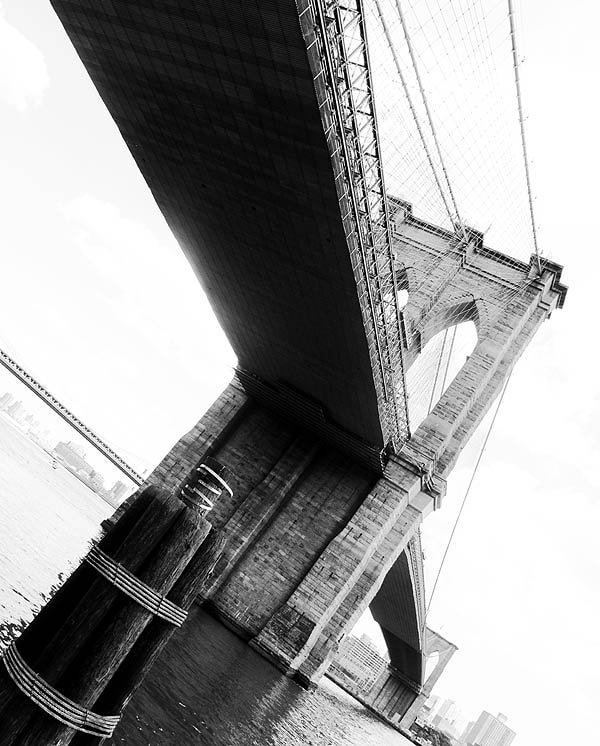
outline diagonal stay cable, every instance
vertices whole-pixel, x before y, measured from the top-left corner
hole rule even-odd
[[[443,156],[441,150],[437,134],[426,93],[425,92],[415,55],[410,34],[407,25],[404,13],[399,0],[395,0],[398,16],[401,23],[408,50],[423,103],[429,124],[438,157],[448,189],[453,208],[464,239],[465,237],[465,231],[463,222],[460,215]]]
[[[455,521],[440,564],[426,610],[426,617],[428,616],[434,595],[452,542],[459,522],[476,475],[484,453],[504,397],[512,372],[512,370],[508,375],[505,383],[499,398],[497,406],[480,451],[472,474]]]
[[[449,370],[451,360],[453,352],[456,335],[458,327],[458,323],[456,323],[453,328],[451,342],[443,379],[441,393],[444,394],[446,387],[446,382]]]
[[[435,392],[438,384],[439,376],[442,364],[444,353],[446,346],[449,329],[448,328],[444,331],[444,335],[440,352],[439,358],[437,364],[432,388],[430,398],[427,414],[429,414],[433,408]]]

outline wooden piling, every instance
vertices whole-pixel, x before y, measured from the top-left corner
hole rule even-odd
[[[17,644],[11,647],[0,670],[0,692],[7,695],[1,705],[0,746],[58,746],[91,744],[112,731],[119,715],[170,638],[215,565],[224,543],[203,516],[223,489],[231,492],[221,473],[225,468],[217,462],[211,465],[200,464],[180,495],[168,494],[150,486],[121,515],[98,546],[92,549],[79,567],[24,632]]]
[[[110,715],[124,710],[176,630],[173,625],[162,619],[155,617],[146,628],[118,669],[108,685],[94,706],[94,711],[99,714]],[[194,556],[169,594],[169,599],[185,610],[190,608],[210,575],[222,551],[225,542],[222,534],[212,529]],[[77,733],[72,742],[72,746],[93,746],[98,744],[98,739],[83,733]]]
[[[23,650],[20,641],[16,644],[29,665],[49,684],[55,685],[69,664],[81,654],[81,650],[91,635],[114,612],[113,603],[121,604],[124,597],[110,582],[91,569],[92,577],[88,582],[86,591],[76,600],[69,590],[53,606],[47,616],[53,618],[54,634],[50,637],[40,623],[35,625],[35,633],[28,634]],[[131,520],[126,520],[124,525],[129,528],[119,546],[113,549],[113,558],[135,573],[167,532],[176,517],[186,509],[177,497],[153,490],[148,504],[131,527]],[[0,734],[0,746],[12,746],[32,721],[39,717],[41,710],[12,684],[4,709]],[[30,650],[39,651],[37,656],[26,658]],[[83,575],[79,575],[78,585],[81,577],[90,578],[87,567]],[[58,623],[61,609],[64,613],[62,625]],[[75,601],[74,605],[69,608],[66,604]],[[8,676],[2,665],[3,677]],[[137,513],[134,504],[130,509]]]
[[[124,595],[121,604],[115,606],[114,614],[101,627],[90,634],[86,627],[87,643],[81,647],[80,653],[64,671],[56,687],[65,695],[85,708],[92,708],[99,696],[153,617],[153,613]],[[187,507],[178,516],[173,526],[167,533],[138,573],[138,578],[162,595],[169,592],[195,554],[208,533],[210,525],[198,512]],[[73,729],[62,724],[38,709],[19,741],[19,746],[65,746],[70,743],[75,734]],[[75,635],[77,639],[83,639],[83,635]]]
[[[65,619],[81,599],[88,588],[97,578],[96,571],[83,561],[42,608],[22,632],[18,639],[18,647],[25,660],[32,662],[37,661],[43,650],[64,623]],[[110,554],[115,553],[158,493],[158,489],[153,486],[147,488],[140,493],[127,512],[122,514],[112,529],[99,542],[100,548]],[[18,693],[4,666],[0,664],[0,723],[3,719],[2,714],[11,704],[14,696]],[[0,745],[2,742],[2,731],[0,727]]]

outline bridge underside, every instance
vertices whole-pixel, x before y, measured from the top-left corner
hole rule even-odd
[[[228,466],[231,492],[221,494],[210,514],[211,523],[223,533],[226,543],[213,577],[202,592],[202,601],[211,612],[290,676],[307,686],[315,685],[327,669],[343,636],[349,632],[369,605],[381,626],[390,647],[391,662],[415,692],[422,685],[422,560],[418,530],[422,517],[433,508],[433,499],[421,492],[421,476],[414,468],[391,459],[382,478],[353,459],[275,414],[249,397],[235,379],[193,429],[179,441],[147,480],[176,493],[194,477],[194,469],[208,457]]]
[[[418,554],[412,551],[412,562],[410,544],[387,574],[377,594],[370,605],[370,610],[375,620],[380,626],[387,646],[391,664],[405,679],[417,688],[423,684],[424,668],[423,637],[425,629],[422,621],[424,617],[422,578],[422,556],[419,547]]]
[[[303,1],[183,0],[175,4],[118,0],[90,4],[69,0],[52,0],[54,7],[125,140],[164,215],[196,273],[237,356],[246,387],[271,406],[304,420],[303,425],[373,463],[384,444],[368,347],[328,149],[319,112],[314,82],[299,22]]]

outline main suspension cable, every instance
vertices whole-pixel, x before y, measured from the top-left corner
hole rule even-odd
[[[522,150],[524,162],[532,234],[536,258],[539,272],[541,273],[541,265],[537,237],[537,232],[535,223],[531,182],[525,131],[519,70],[519,64],[517,48],[516,33],[513,4],[512,0],[508,0],[508,10],[515,82]]]

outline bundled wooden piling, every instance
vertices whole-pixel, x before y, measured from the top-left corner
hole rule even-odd
[[[35,625],[36,633],[27,637],[25,645],[22,649],[20,640],[16,645],[26,661],[41,678],[51,686],[56,686],[60,677],[71,661],[81,654],[82,647],[96,628],[103,625],[103,620],[114,612],[113,604],[122,604],[122,595],[112,584],[92,570],[92,575],[82,595],[68,600],[76,602],[69,608],[65,608],[62,621],[51,638],[39,624]],[[115,560],[136,571],[163,537],[178,514],[185,509],[177,497],[155,491],[148,505],[114,553]],[[32,718],[39,718],[40,708],[21,692],[15,692],[13,687],[12,702],[5,704],[0,733],[0,746],[13,744],[18,735],[23,732]],[[36,648],[41,651],[37,657],[29,651]],[[52,613],[58,617],[58,610]]]
[[[173,496],[150,487],[143,491],[52,599],[8,651],[0,668],[0,727],[0,746],[65,746],[70,743],[98,743],[98,739],[111,734],[121,712],[186,613],[219,555],[222,544],[203,515],[220,489],[230,489],[216,469],[200,465],[201,481],[192,495]]]
[[[159,618],[154,618],[141,635],[118,669],[108,685],[94,706],[94,711],[104,715],[123,711],[176,630],[174,626]],[[191,606],[213,569],[222,552],[224,539],[220,533],[212,529],[174,586],[169,596],[172,601],[187,611]],[[72,746],[93,746],[98,743],[97,739],[86,734],[77,733],[72,742]]]
[[[152,618],[154,614],[136,602],[124,596],[111,618],[89,636],[80,654],[64,672],[56,686],[66,697],[75,701],[82,707],[91,708]],[[161,594],[168,593],[208,533],[210,525],[197,511],[186,509],[177,518],[172,528],[163,539],[139,573],[140,580]],[[73,734],[72,729],[46,714],[38,713],[26,736],[21,739],[20,746],[48,746],[68,743]]]
[[[37,614],[20,635],[18,642],[20,652],[30,663],[37,663],[40,655],[62,626],[73,609],[77,606],[92,583],[97,580],[97,575],[87,563],[82,562]],[[112,530],[100,540],[99,546],[108,553],[115,553],[151,503],[156,498],[158,491],[156,487],[149,487],[138,495],[137,499],[126,513],[122,515]],[[4,722],[3,713],[12,707],[13,696],[20,694],[15,691],[14,685],[5,668],[0,665],[0,722]],[[2,732],[0,727],[0,745]]]

